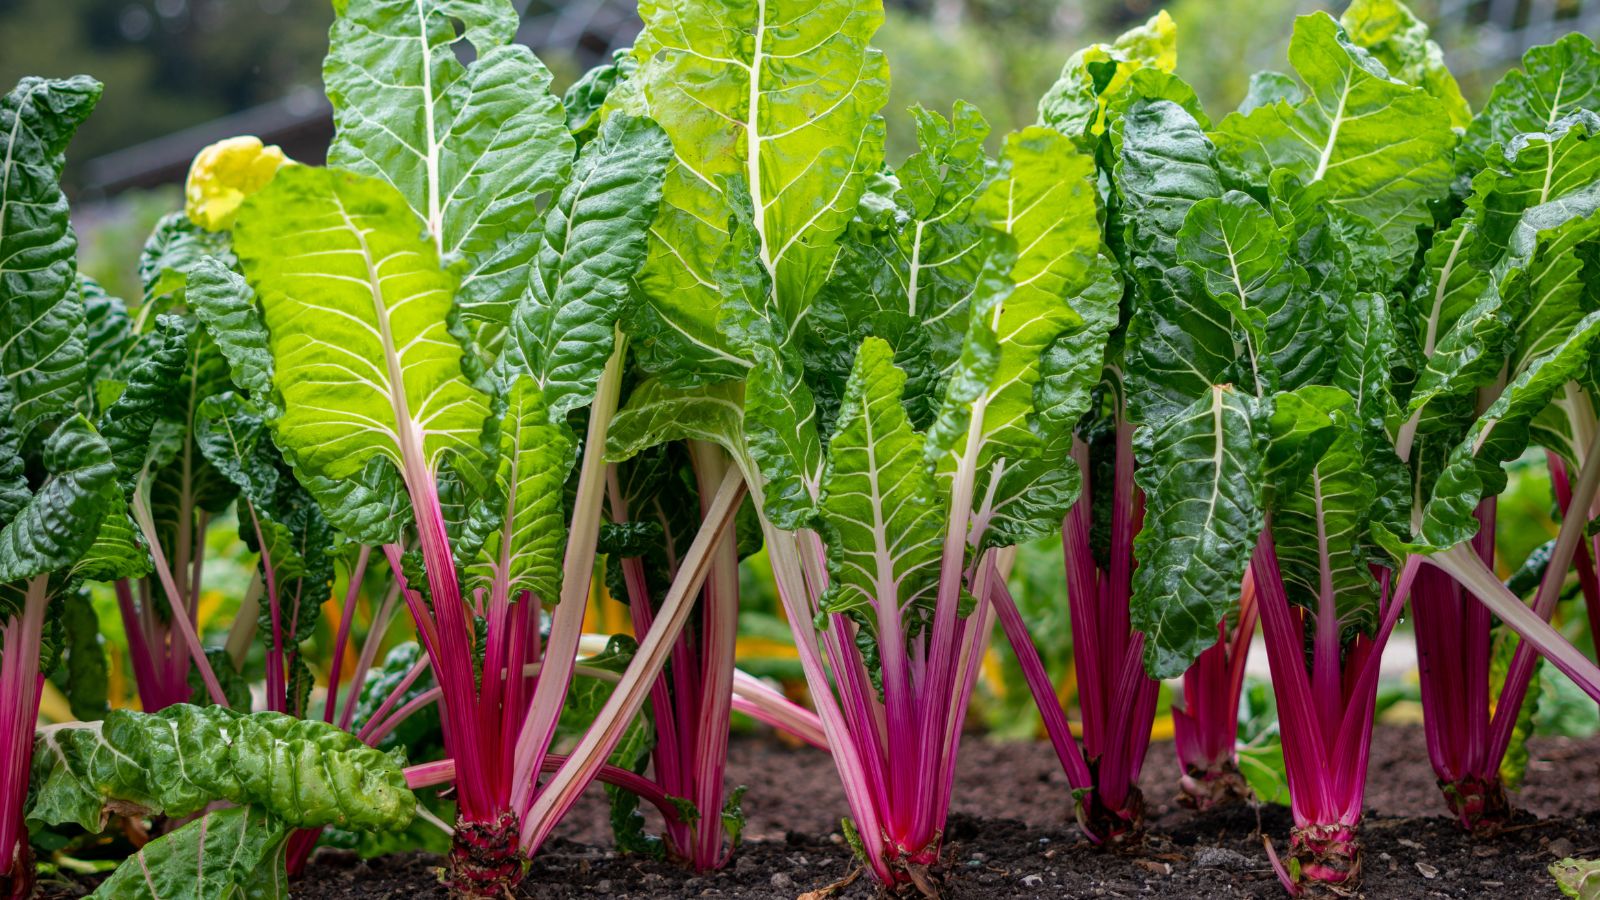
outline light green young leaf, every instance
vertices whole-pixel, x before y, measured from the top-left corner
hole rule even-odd
[[[564,422],[569,411],[587,403],[593,395],[613,346],[614,329],[629,295],[629,282],[646,256],[647,231],[660,203],[662,177],[673,151],[664,132],[650,120],[618,114],[611,116],[579,156],[571,179],[545,217],[530,278],[532,290],[520,300],[513,315],[511,364],[530,373],[553,422]]]
[[[1155,678],[1180,675],[1198,654],[1215,643],[1217,624],[1237,599],[1239,583],[1263,524],[1262,483],[1263,439],[1255,400],[1226,386],[1216,386],[1185,410],[1161,423],[1140,428],[1135,437],[1136,483],[1146,497],[1145,522],[1135,541],[1135,555],[1141,564],[1135,569],[1130,604],[1131,626],[1146,635],[1145,668]]]
[[[1245,98],[1241,102],[1237,110],[1240,115],[1248,116],[1256,109],[1269,106],[1281,101],[1293,106],[1298,104],[1303,100],[1304,94],[1298,82],[1291,76],[1271,70],[1264,70],[1253,73],[1250,78]]]
[[[632,327],[645,367],[682,385],[707,376],[740,376],[746,365],[718,331],[720,292],[712,274],[725,246],[731,207],[721,188],[725,177],[742,179],[751,196],[763,264],[773,281],[776,308],[791,330],[803,317],[833,262],[836,240],[851,221],[868,176],[882,165],[884,127],[878,113],[888,93],[888,67],[882,55],[867,44],[883,19],[881,0],[769,0],[740,4],[647,0],[639,5],[644,26],[634,46],[638,67],[617,107],[653,117],[667,128],[677,155],[667,174],[661,211],[653,229],[650,256],[637,281],[646,301]]]
[[[102,85],[84,75],[64,80],[25,78],[0,101],[0,298],[0,379],[11,383],[13,426],[25,441],[36,423],[66,413],[86,394],[84,309],[76,294],[76,239],[69,220],[67,201],[58,184],[68,142],[99,100]]]
[[[1089,341],[1102,340],[1115,323],[1115,308],[1106,308],[1103,295],[1088,294],[1094,279],[1107,274],[1099,262],[1103,245],[1100,232],[1101,219],[1093,158],[1077,150],[1068,138],[1050,129],[1034,126],[1008,136],[999,169],[974,206],[972,214],[1006,236],[1015,250],[996,259],[1010,262],[1008,275],[1012,288],[1001,304],[980,314],[984,321],[973,326],[987,329],[998,343],[999,362],[984,391],[979,468],[985,471],[1003,459],[1018,460],[1039,453],[1040,436],[1034,429],[1034,387],[1038,383],[1041,357],[1058,336],[1070,329],[1083,329]],[[1067,300],[1075,297],[1090,297],[1081,315]],[[953,469],[954,455],[947,455],[938,465],[946,474]],[[963,442],[957,439],[952,446],[956,455]]]
[[[1429,28],[1400,0],[1354,0],[1340,17],[1339,23],[1355,44],[1366,49],[1383,64],[1393,77],[1422,88],[1444,105],[1452,127],[1465,128],[1471,119],[1471,112],[1454,77],[1447,69],[1440,46],[1429,38]]]
[[[1121,90],[1137,72],[1149,69],[1171,73],[1177,64],[1177,28],[1171,17],[1163,10],[1143,24],[1125,32],[1110,44],[1093,44],[1074,53],[1065,64],[1057,80],[1041,99],[1038,106],[1039,122],[1072,137],[1102,132],[1106,124],[1105,111],[1107,100]]]
[[[323,76],[334,109],[336,133],[329,150],[330,164],[385,181],[399,193],[433,243],[437,257],[447,266],[463,261],[461,315],[491,330],[480,337],[491,352],[525,284],[525,268],[536,245],[541,200],[568,180],[575,146],[561,104],[549,89],[552,75],[527,47],[514,42],[520,17],[510,0],[338,0]],[[463,38],[471,47],[473,64],[464,67],[458,55]]]
[[[1444,104],[1424,90],[1391,78],[1380,61],[1353,42],[1326,13],[1317,12],[1297,19],[1289,51],[1290,60],[1308,90],[1306,99],[1295,105],[1283,100],[1243,115],[1230,113],[1212,134],[1222,164],[1243,184],[1266,185],[1273,169],[1286,168],[1306,183],[1328,182],[1328,201],[1371,221],[1390,246],[1392,258],[1404,266],[1416,250],[1416,228],[1433,224],[1429,203],[1447,195],[1452,177],[1450,154],[1456,142]]]
[[[440,268],[434,245],[418,237],[414,217],[401,196],[384,182],[331,170],[295,166],[282,169],[267,188],[249,198],[241,208],[235,228],[236,247],[245,272],[260,296],[275,366],[275,383],[285,411],[274,425],[279,444],[300,472],[341,481],[359,473],[375,458],[387,458],[399,470],[409,463],[437,472],[446,452],[474,459],[489,402],[463,375],[461,348],[447,330],[457,283],[452,274]]]
[[[931,606],[938,579],[944,517],[932,471],[924,459],[921,435],[912,428],[901,403],[907,377],[893,364],[893,349],[881,339],[867,338],[859,350],[830,445],[819,505],[821,523],[827,534],[831,586],[823,607],[830,612],[858,611],[869,628],[886,621],[897,621],[910,607]]]
[[[494,475],[493,506],[496,527],[490,531],[467,574],[469,594],[473,586],[484,588],[486,598],[495,585],[504,585],[509,599],[516,600],[522,591],[529,591],[536,600],[553,604],[559,597],[565,541],[565,485],[574,461],[577,439],[564,421],[552,422],[550,411],[533,379],[520,375],[507,390],[504,416],[499,430],[500,450]]]

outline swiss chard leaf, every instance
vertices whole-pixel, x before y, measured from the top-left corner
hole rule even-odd
[[[713,274],[729,237],[725,227],[733,210],[723,179],[741,178],[751,197],[761,262],[771,278],[777,311],[790,326],[800,322],[833,263],[837,240],[853,218],[868,175],[880,168],[885,128],[877,114],[888,94],[888,67],[882,55],[867,44],[884,17],[877,0],[780,0],[732,6],[701,0],[686,3],[645,0],[639,10],[644,26],[633,50],[639,64],[625,91],[613,93],[613,106],[653,117],[668,129],[676,156],[666,175],[661,212],[653,229],[649,258],[637,279],[645,299],[632,326],[644,367],[682,386],[702,378],[740,376],[747,365],[719,331],[720,290]]]
[[[10,383],[12,428],[26,441],[36,423],[67,413],[84,394],[86,349],[83,305],[76,301],[76,239],[69,220],[67,201],[58,184],[67,144],[99,100],[102,85],[84,75],[64,80],[26,78],[0,100],[0,205],[5,211],[0,227],[0,295],[6,298],[0,309],[0,378]]]
[[[1428,204],[1447,195],[1452,177],[1450,154],[1457,142],[1445,104],[1425,90],[1392,78],[1379,58],[1356,44],[1328,14],[1319,12],[1297,19],[1288,55],[1308,94],[1297,104],[1283,99],[1245,114],[1230,114],[1212,134],[1222,164],[1241,185],[1266,185],[1273,169],[1288,169],[1305,183],[1328,182],[1327,201],[1371,221],[1390,246],[1391,257],[1402,266],[1408,264],[1417,246],[1416,230],[1434,222]]]
[[[461,314],[478,326],[479,338],[490,354],[497,347],[514,303],[525,287],[524,270],[536,245],[542,199],[568,180],[575,146],[560,102],[549,90],[552,75],[527,47],[514,42],[520,17],[510,0],[423,0],[339,0],[322,74],[334,109],[336,131],[328,156],[331,164],[388,182],[423,226],[442,265],[463,264]],[[471,46],[472,64],[461,63],[462,40]]]

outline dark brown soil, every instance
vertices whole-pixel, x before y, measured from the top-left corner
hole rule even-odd
[[[1265,857],[1255,810],[1244,808],[1200,815],[1172,803],[1177,770],[1170,745],[1153,745],[1143,778],[1153,834],[1143,847],[1113,854],[1088,846],[1065,820],[1068,792],[1052,750],[1045,744],[999,744],[970,737],[963,749],[941,883],[946,898],[1125,897],[1283,897]],[[1369,776],[1364,895],[1371,898],[1559,897],[1545,867],[1562,857],[1600,855],[1600,740],[1534,740],[1527,783],[1516,799],[1524,813],[1506,833],[1494,838],[1468,838],[1448,818],[1429,767],[1420,728],[1379,727]],[[818,751],[786,748],[766,739],[744,739],[731,747],[730,781],[752,785],[743,803],[748,817],[747,839],[729,870],[698,878],[668,864],[619,856],[612,850],[603,801],[597,790],[569,816],[533,867],[520,896],[542,899],[601,897],[634,900],[705,897],[789,900],[847,878],[855,869],[837,824],[845,808],[830,760]],[[295,890],[296,897],[420,900],[445,896],[434,875],[437,858],[416,854],[363,862],[339,852],[321,851]],[[1259,828],[1282,847],[1290,824],[1287,809],[1270,806],[1259,811]],[[877,893],[864,876],[831,895],[842,900],[866,900]]]

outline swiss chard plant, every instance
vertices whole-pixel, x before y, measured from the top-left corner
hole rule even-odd
[[[0,897],[29,897],[35,875],[24,814],[41,693],[63,645],[58,598],[74,592],[83,578],[116,577],[128,561],[99,551],[95,538],[115,501],[117,472],[112,446],[81,412],[88,395],[84,290],[77,273],[76,242],[65,197],[58,184],[67,145],[100,98],[101,84],[83,76],[62,80],[26,78],[0,100]]]
[[[1506,75],[1467,127],[1456,161],[1460,200],[1454,220],[1437,231],[1419,269],[1400,330],[1414,387],[1401,415],[1396,448],[1409,467],[1415,496],[1435,495],[1427,506],[1415,502],[1425,543],[1456,545],[1434,556],[1440,568],[1419,574],[1413,599],[1430,758],[1450,808],[1465,828],[1497,827],[1510,816],[1501,767],[1519,731],[1536,658],[1536,641],[1516,641],[1507,628],[1492,629],[1491,610],[1469,601],[1463,590],[1488,591],[1508,605],[1507,591],[1491,586],[1497,500],[1505,481],[1493,461],[1517,456],[1530,440],[1546,446],[1563,521],[1531,604],[1533,614],[1548,620],[1574,562],[1587,597],[1594,596],[1595,579],[1586,528],[1600,472],[1590,464],[1594,418],[1586,314],[1600,308],[1593,291],[1593,249],[1600,238],[1596,196],[1600,193],[1600,54],[1591,40],[1577,35],[1528,51],[1522,69]],[[1474,440],[1477,472],[1457,477],[1468,459],[1459,444]],[[1470,548],[1459,538],[1475,529]]]
[[[850,840],[877,880],[926,888],[948,812],[956,741],[995,614],[989,600],[1009,564],[1009,545],[1053,531],[1074,495],[1078,478],[1066,452],[1097,372],[1115,293],[1107,293],[1093,161],[1057,132],[1038,127],[1010,136],[998,161],[982,153],[987,126],[973,108],[958,104],[952,119],[915,109],[922,150],[892,173],[881,168],[885,63],[869,42],[882,16],[876,3],[832,2],[819,5],[771,3],[740,10],[737,32],[709,28],[725,13],[702,5],[643,5],[645,28],[634,51],[638,69],[609,102],[616,110],[650,114],[665,126],[676,147],[647,261],[635,281],[644,303],[633,327],[643,376],[630,393],[612,434],[613,456],[625,460],[663,441],[689,439],[721,444],[757,501],[768,558],[851,811]],[[810,65],[860,73],[850,80],[817,80],[791,63],[802,50]],[[704,45],[705,34],[721,34],[726,45]]]
[[[560,101],[548,92],[549,74],[526,48],[512,43],[517,15],[505,2],[426,5],[360,1],[339,7],[324,72],[337,126],[328,169],[288,166],[241,206],[233,231],[234,249],[260,304],[235,331],[254,335],[256,376],[269,386],[268,428],[289,466],[335,527],[357,544],[380,547],[406,583],[403,593],[435,679],[448,759],[412,775],[415,784],[454,778],[459,816],[446,880],[459,895],[492,897],[520,879],[524,861],[608,759],[682,626],[721,535],[729,530],[743,489],[732,476],[712,487],[706,518],[635,657],[574,753],[545,782],[540,782],[577,656],[605,490],[605,448],[628,342],[615,334],[655,211],[671,147],[661,129],[645,118],[612,114],[578,150]],[[470,65],[455,55],[463,39],[474,49]],[[586,412],[582,441],[568,421]]]

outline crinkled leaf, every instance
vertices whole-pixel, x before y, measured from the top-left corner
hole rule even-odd
[[[1426,549],[1443,549],[1463,543],[1475,534],[1479,525],[1473,512],[1481,498],[1502,492],[1507,480],[1502,464],[1520,455],[1528,443],[1530,423],[1549,403],[1552,397],[1587,366],[1596,338],[1600,336],[1600,311],[1587,315],[1570,330],[1559,345],[1531,362],[1505,389],[1498,399],[1479,417],[1462,441],[1451,451],[1421,514],[1421,527],[1413,540]]]
[[[115,483],[116,472],[110,446],[81,415],[62,421],[43,445],[42,464],[47,476],[21,508],[0,529],[0,586],[68,567],[82,556],[93,544],[107,509],[107,493]]]
[[[285,411],[274,425],[278,442],[300,472],[342,481],[362,472],[373,458],[386,458],[401,469],[412,452],[423,458],[409,462],[436,472],[445,453],[475,458],[489,402],[463,375],[461,348],[447,330],[457,283],[452,273],[440,268],[434,245],[418,237],[414,217],[401,196],[385,182],[330,170],[293,165],[242,205],[235,229],[236,246],[246,274],[260,295],[275,367],[275,383]]]
[[[52,677],[68,699],[72,715],[81,720],[99,719],[108,714],[108,664],[96,614],[87,592],[83,590],[69,590],[61,597],[57,612],[61,625],[64,645],[62,666]]]
[[[1322,447],[1291,491],[1274,485],[1272,532],[1289,600],[1317,613],[1324,600],[1332,604],[1342,631],[1353,629],[1369,633],[1377,621],[1377,590],[1365,551],[1367,519],[1375,499],[1376,485],[1366,466],[1361,432],[1353,418],[1356,410],[1352,398],[1340,390],[1323,390],[1304,394],[1332,424],[1333,439]]]
[[[250,395],[251,399],[265,410],[273,400],[272,385],[272,359],[268,345],[266,329],[250,286],[241,276],[211,256],[199,261],[189,272],[186,301],[231,367],[233,383]]]
[[[39,826],[72,823],[98,833],[112,811],[136,811],[179,818],[217,801],[256,806],[287,827],[339,826],[374,829],[402,828],[412,817],[416,804],[396,758],[379,752],[331,725],[269,712],[245,714],[214,706],[204,708],[180,704],[149,714],[114,709],[103,722],[54,726],[36,735],[28,822]]]
[[[113,454],[119,479],[128,486],[171,461],[186,436],[181,404],[184,398],[179,388],[189,361],[189,335],[186,323],[177,316],[163,315],[157,318],[156,329],[141,337],[137,351],[137,362],[129,372],[125,388],[100,419],[100,429]],[[167,426],[161,435],[153,433],[161,426]]]
[[[99,100],[102,85],[85,75],[63,80],[25,78],[0,101],[0,298],[0,378],[11,383],[13,426],[25,441],[36,422],[63,414],[85,393],[85,332],[83,307],[76,298],[76,239],[69,220],[68,203],[58,184],[68,142]]]
[[[1149,68],[1170,73],[1177,64],[1177,28],[1171,17],[1163,10],[1140,26],[1126,31],[1110,44],[1093,44],[1074,53],[1065,64],[1057,80],[1041,99],[1038,106],[1039,122],[1070,136],[1098,133],[1105,125],[1104,111],[1107,98],[1119,91],[1136,72]]]
[[[493,526],[468,572],[468,578],[488,595],[497,586],[503,586],[509,599],[516,600],[522,591],[529,591],[537,600],[553,604],[559,597],[566,534],[564,486],[574,463],[577,439],[564,422],[551,423],[549,409],[533,380],[523,375],[512,384],[505,399],[506,410],[499,430],[500,450],[494,476]]]
[[[1381,62],[1392,76],[1424,89],[1443,104],[1452,127],[1465,128],[1471,119],[1471,112],[1454,77],[1447,69],[1440,46],[1430,39],[1428,26],[1398,0],[1355,0],[1346,9],[1338,21],[1353,43],[1366,49]]]
[[[1297,19],[1289,50],[1289,58],[1308,92],[1298,105],[1282,100],[1244,114],[1229,114],[1212,134],[1222,163],[1242,184],[1265,185],[1273,169],[1288,169],[1308,184],[1327,180],[1329,201],[1371,221],[1389,244],[1392,258],[1405,265],[1416,251],[1416,228],[1433,224],[1429,203],[1447,195],[1452,177],[1450,154],[1456,142],[1445,105],[1426,91],[1390,77],[1380,60],[1353,42],[1327,13],[1317,12]]]
[[[893,351],[885,341],[870,337],[860,347],[829,448],[819,507],[821,523],[826,530],[831,580],[824,607],[829,612],[857,611],[872,631],[880,621],[897,621],[921,606],[930,617],[940,561],[944,518],[933,473],[924,458],[921,436],[913,429],[901,404],[906,377],[893,363]]]
[[[672,3],[648,0],[639,7],[644,26],[634,47],[638,66],[618,107],[654,117],[668,129],[677,157],[668,172],[648,260],[637,280],[645,300],[630,328],[647,369],[684,384],[706,376],[739,376],[745,366],[718,331],[719,292],[712,274],[728,237],[729,201],[723,195],[722,178],[742,178],[752,198],[763,263],[773,281],[777,310],[790,325],[800,321],[834,261],[835,242],[853,217],[866,180],[882,163],[884,126],[877,114],[888,94],[888,67],[882,55],[867,44],[884,17],[879,0],[771,0],[756,4]]]
[[[1508,72],[1494,87],[1487,102],[1467,127],[1457,165],[1469,174],[1480,168],[1494,144],[1506,145],[1518,134],[1548,131],[1556,122],[1578,110],[1600,111],[1600,51],[1592,37],[1573,32],[1551,44],[1533,47],[1524,54],[1521,69]]]
[[[102,411],[97,402],[97,387],[102,379],[115,378],[136,342],[131,320],[123,300],[107,294],[98,282],[80,273],[78,277],[78,293],[83,302],[85,323],[86,371],[84,401],[78,408],[92,419]]]
[[[663,131],[650,120],[617,114],[610,117],[580,154],[572,178],[544,219],[530,280],[532,290],[518,304],[513,315],[512,340],[516,349],[514,365],[529,372],[543,399],[552,422],[564,422],[568,412],[591,399],[612,349],[614,328],[628,299],[629,282],[645,258],[647,232],[659,206],[662,177],[673,150]]]
[[[1146,634],[1145,668],[1154,678],[1176,677],[1201,652],[1215,643],[1216,626],[1238,597],[1238,586],[1263,523],[1261,470],[1264,444],[1255,401],[1226,386],[1213,387],[1181,413],[1136,432],[1134,449],[1138,466],[1134,479],[1146,498],[1145,524],[1135,540],[1135,556],[1140,562],[1134,573],[1130,609],[1131,627]]]
[[[525,269],[534,248],[542,199],[569,179],[575,145],[558,99],[549,90],[552,75],[527,47],[514,42],[520,17],[510,0],[339,0],[322,73],[335,116],[335,135],[328,154],[330,164],[388,182],[421,224],[444,265],[461,262],[461,314],[489,331],[478,336],[491,352],[525,284]],[[460,62],[470,45],[471,65]]]
[[[280,900],[289,896],[288,878],[284,867],[286,842],[291,830],[260,807],[240,806],[212,811],[174,831],[156,838],[140,849],[98,887],[92,897],[119,900],[207,900],[224,897],[252,900]]]

